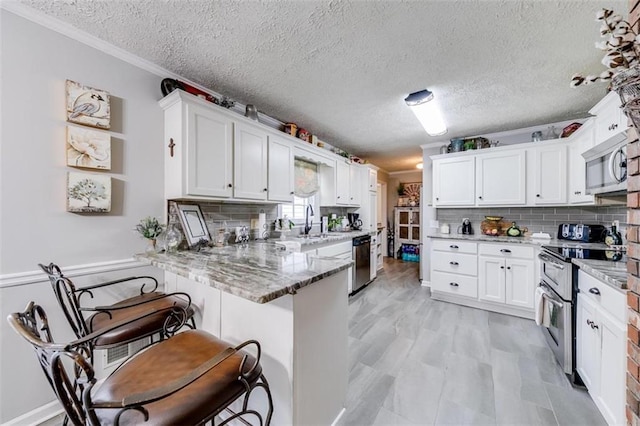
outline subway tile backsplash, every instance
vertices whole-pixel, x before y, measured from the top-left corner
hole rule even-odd
[[[474,233],[479,233],[480,225],[485,216],[502,216],[504,221],[511,222],[515,221],[520,228],[526,227],[531,232],[546,232],[553,236],[557,235],[558,224],[567,223],[600,224],[609,227],[614,220],[618,220],[620,224],[620,231],[626,242],[625,232],[627,225],[627,210],[626,206],[605,207],[601,206],[587,206],[581,207],[572,206],[568,207],[527,207],[495,208],[449,209],[444,208],[436,210],[437,220],[441,223],[447,223],[451,225],[452,232],[456,232],[457,226],[462,223],[463,217],[471,220]]]

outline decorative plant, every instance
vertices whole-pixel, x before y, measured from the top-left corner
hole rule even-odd
[[[138,225],[136,225],[135,230],[142,236],[147,239],[156,240],[164,230],[164,226],[158,222],[158,220],[154,217],[147,217],[142,219]]]
[[[594,43],[596,48],[606,52],[601,62],[604,65],[609,68],[598,75],[587,75],[586,77],[579,74],[573,75],[570,83],[571,87],[575,87],[593,83],[600,81],[604,82],[609,81],[620,72],[628,69],[640,63],[640,37],[634,32],[629,23],[623,20],[621,15],[615,14],[612,10],[604,8],[596,13],[596,21],[601,23],[600,34],[604,41]]]

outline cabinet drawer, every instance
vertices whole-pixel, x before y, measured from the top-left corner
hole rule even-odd
[[[432,249],[435,250],[451,252],[456,253],[462,253],[477,254],[477,244],[472,242],[468,242],[455,240],[448,240],[434,239],[432,242]]]
[[[442,292],[464,296],[473,298],[477,298],[478,292],[478,285],[477,278],[469,276],[458,275],[436,271],[434,271],[431,276],[431,289]]]
[[[595,303],[599,307],[605,310],[616,319],[626,323],[626,317],[627,307],[626,294],[613,288],[583,271],[579,271],[578,280],[578,284],[581,295]],[[594,292],[599,292],[599,295],[591,292],[592,288]]]
[[[432,267],[434,271],[448,272],[456,274],[462,274],[476,276],[477,274],[477,258],[475,255],[467,254],[462,254],[443,252],[439,252],[435,251],[432,256]]]
[[[497,256],[501,256],[505,258],[513,258],[511,257],[532,259],[534,255],[534,248],[530,246],[526,246],[522,244],[516,245],[490,244],[479,244],[479,254],[484,255]]]

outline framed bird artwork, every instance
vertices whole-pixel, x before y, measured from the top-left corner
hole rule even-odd
[[[66,84],[66,101],[67,121],[74,123],[104,129],[110,129],[110,96],[108,92],[79,84],[79,83],[67,79]]]

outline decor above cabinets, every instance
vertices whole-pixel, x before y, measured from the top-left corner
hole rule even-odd
[[[364,165],[354,164],[337,155],[302,142],[273,129],[180,90],[175,90],[159,102],[165,113],[165,198],[170,199],[221,199],[242,202],[292,202],[294,194],[294,158],[301,158],[318,165],[321,182],[321,197],[334,200],[322,205],[360,206],[362,192],[360,182],[368,182],[370,168]],[[325,183],[322,175],[331,176]]]

